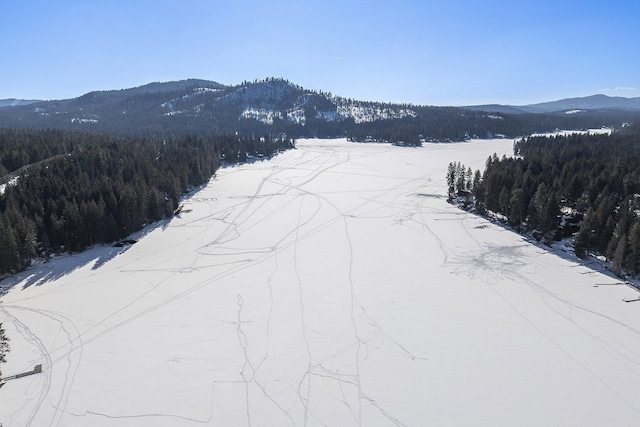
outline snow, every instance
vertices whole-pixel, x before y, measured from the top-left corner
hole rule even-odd
[[[149,227],[135,245],[123,248],[103,247],[51,261],[1,283],[9,288],[0,305],[0,320],[11,339],[12,350],[2,370],[5,376],[27,371],[42,363],[43,373],[8,381],[0,390],[0,422],[4,425],[102,426],[395,425],[516,425],[635,426],[640,424],[640,303],[622,302],[639,296],[637,291],[561,252],[555,254],[498,225],[446,204],[446,172],[449,161],[458,161],[480,170],[489,154],[511,154],[513,141],[501,139],[405,148],[382,144],[355,144],[340,140],[306,140],[272,160],[221,169],[208,185],[187,199],[181,216]]]
[[[194,94],[211,93],[216,93],[222,91],[222,89],[216,88],[201,87],[197,88],[194,88]]]
[[[287,110],[287,122],[305,125],[306,121],[305,113],[303,109],[300,107],[294,107],[294,108]]]
[[[14,177],[7,180],[3,178],[6,178],[4,177],[0,177],[1,180],[4,181],[0,186],[0,195],[4,193],[8,185],[16,185],[18,181],[19,177]]]
[[[241,119],[254,119],[262,122],[268,124],[273,124],[275,118],[281,119],[282,117],[281,113],[270,109],[258,108],[246,107],[243,111],[240,116]]]
[[[337,112],[339,116],[354,118],[355,123],[371,122],[376,120],[397,119],[408,117],[416,117],[416,112],[407,108],[399,108],[383,107],[375,105],[370,106],[357,104],[358,103],[339,103],[337,106]]]
[[[267,124],[273,124],[274,119],[282,119],[283,115],[282,112],[271,109],[262,108],[246,107],[240,115],[240,119],[254,119]],[[289,123],[294,123],[304,125],[306,121],[305,117],[305,113],[303,109],[299,107],[295,107],[286,111],[286,121]]]
[[[78,118],[72,118],[71,121],[73,123],[78,123],[82,124],[89,123],[98,123],[98,120],[96,119]]]
[[[187,112],[183,110],[179,110],[177,111],[170,111],[166,113],[162,114],[162,116],[171,116],[181,114],[183,114]]]
[[[574,134],[592,134],[590,135],[599,134],[611,134],[614,129],[608,128],[593,128],[595,129],[579,130],[581,131],[571,130],[556,130],[555,132],[539,133],[532,134],[531,136],[568,136]]]
[[[347,118],[353,118],[356,123],[370,122],[378,120],[383,120],[404,118],[408,116],[415,117],[416,113],[413,110],[401,108],[398,109],[386,107],[372,106],[364,106],[352,104],[338,104],[337,111],[317,111],[315,117],[329,121],[341,121]],[[275,118],[282,119],[283,115],[281,111],[270,108],[251,107],[245,107],[240,115],[240,119],[247,119],[251,118],[272,125]],[[286,122],[294,123],[305,125],[306,120],[304,110],[301,106],[298,105],[286,111]]]

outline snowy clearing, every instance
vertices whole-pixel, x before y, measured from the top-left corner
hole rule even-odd
[[[545,133],[539,133],[530,135],[536,137],[539,136],[568,136],[574,134],[584,134],[584,133],[593,135],[598,134],[611,134],[614,129],[608,128],[594,128],[580,131],[572,130],[556,130],[555,132]]]
[[[180,217],[152,226],[136,244],[124,248],[104,247],[52,261],[1,283],[12,288],[1,298],[0,317],[13,348],[2,368],[5,376],[26,372],[41,364],[44,372],[9,381],[0,389],[0,424],[15,426],[258,426],[315,425],[342,426],[494,425],[640,426],[640,302],[625,303],[639,293],[565,255],[558,256],[493,223],[446,204],[446,169],[452,160],[480,170],[489,154],[511,154],[513,141],[501,139],[409,148],[331,140],[300,140],[296,148],[267,161],[220,170],[207,186],[189,198]]]

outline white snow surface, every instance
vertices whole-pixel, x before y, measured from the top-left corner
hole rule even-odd
[[[89,123],[98,123],[98,120],[96,119],[78,118],[72,118],[71,121],[73,123],[78,123],[82,124]]]
[[[589,134],[593,135],[596,134],[611,134],[614,130],[610,128],[594,128],[580,131],[572,130],[557,130],[553,132],[543,133],[535,133],[530,136],[568,136],[574,134]]]
[[[220,170],[209,184],[186,200],[181,216],[150,227],[137,243],[127,248],[102,247],[47,262],[1,284],[11,288],[1,299],[0,318],[13,347],[2,369],[4,376],[27,371],[42,363],[43,373],[7,381],[0,391],[0,423],[6,426],[429,426],[570,426],[640,426],[640,302],[623,302],[639,296],[634,290],[562,253],[555,254],[495,224],[445,203],[447,163],[457,160],[474,169],[482,168],[489,154],[511,154],[513,141],[502,139],[406,148],[382,144],[357,144],[339,140],[307,140],[270,160]]]
[[[353,118],[355,123],[372,122],[378,120],[386,120],[403,118],[408,116],[415,117],[416,113],[412,109],[361,105],[344,103],[337,105],[337,111],[317,111],[315,117],[329,121],[340,121],[349,118]],[[240,119],[247,119],[251,118],[272,125],[275,118],[282,119],[284,114],[281,111],[269,108],[245,107],[243,111],[240,115]],[[286,121],[290,123],[295,123],[305,125],[306,121],[304,110],[301,105],[297,105],[286,111]]]
[[[396,119],[403,118],[408,116],[412,117],[416,117],[415,111],[407,108],[402,108],[382,107],[374,105],[370,106],[366,105],[362,105],[355,103],[342,103],[337,105],[337,112],[339,116],[345,117],[350,117],[354,119],[355,123],[359,123],[370,122],[378,120]]]
[[[248,119],[252,118],[267,124],[272,124],[275,118],[281,119],[282,115],[279,111],[275,111],[270,109],[258,108],[248,107],[243,110],[240,116],[240,118]]]
[[[16,185],[18,181],[19,177],[15,177],[10,179],[3,184],[0,184],[0,195],[4,193],[8,185]]]

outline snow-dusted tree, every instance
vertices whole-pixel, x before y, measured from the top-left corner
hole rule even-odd
[[[448,166],[447,177],[448,196],[448,200],[451,201],[455,198],[456,192],[456,165],[454,162],[450,162]]]
[[[2,323],[0,323],[0,363],[5,363],[6,361],[6,357],[8,353],[10,350],[9,342],[9,338],[6,336],[4,328],[2,327]],[[0,372],[0,378],[2,375],[0,370]]]

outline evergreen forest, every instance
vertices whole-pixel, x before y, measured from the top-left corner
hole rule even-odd
[[[206,183],[221,165],[268,157],[280,151],[293,148],[293,140],[228,136],[201,137],[189,136],[161,140],[137,137],[88,134],[59,130],[0,129],[0,276],[27,268],[35,257],[46,257],[59,252],[79,252],[93,245],[117,242],[152,222],[173,216],[179,206],[181,197],[190,190]]]
[[[625,273],[640,274],[640,126],[636,124],[610,134],[573,134],[569,136],[537,137],[524,138],[514,143],[514,156],[499,158],[494,154],[487,159],[484,172],[473,172],[458,162],[450,163],[447,174],[449,200],[481,214],[492,213],[501,217],[517,230],[547,242],[573,236],[575,253],[582,258],[590,254],[604,255],[610,262],[615,273],[621,276]]]

